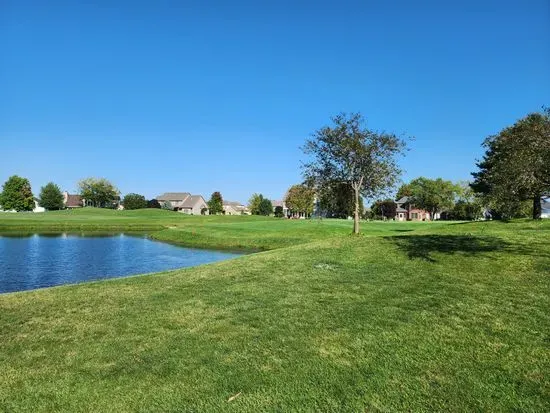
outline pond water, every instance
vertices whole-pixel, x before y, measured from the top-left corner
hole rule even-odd
[[[169,270],[225,260],[240,255],[235,253],[185,248],[152,240],[143,235],[130,235],[126,234],[85,236],[68,234],[17,236],[19,235],[0,235],[0,293],[12,292],[73,283]]]

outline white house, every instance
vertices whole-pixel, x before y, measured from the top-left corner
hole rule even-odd
[[[176,193],[165,193],[155,198],[162,204],[165,202],[169,202],[174,210],[185,214],[196,215],[201,215],[204,209],[208,209],[207,203],[201,195],[192,195],[186,192],[180,193],[174,192]]]

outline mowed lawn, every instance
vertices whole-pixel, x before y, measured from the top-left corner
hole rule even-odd
[[[147,216],[159,222],[156,237],[195,246],[224,246],[270,250],[215,264],[163,273],[21,293],[0,295],[0,411],[130,411],[157,412],[250,411],[550,411],[550,222],[474,223],[362,223],[363,236],[350,236],[350,221],[288,221],[251,217],[183,217],[172,213],[140,211],[109,215],[94,211],[90,224],[107,229],[109,219],[132,221],[135,227]],[[46,222],[58,213],[38,217],[0,218],[0,230],[10,226],[10,222]]]

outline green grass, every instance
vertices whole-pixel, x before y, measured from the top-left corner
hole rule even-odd
[[[156,237],[188,245],[271,249],[225,262],[171,272],[11,294],[0,295],[0,411],[118,411],[168,412],[205,411],[550,411],[550,222],[432,224],[428,223],[362,223],[363,236],[350,237],[351,223],[344,221],[287,221],[250,217],[186,217],[162,212],[75,211],[73,221],[65,224],[62,213],[0,218],[0,229],[46,228],[49,224],[70,229],[87,223],[94,227],[150,225],[140,221],[156,221]]]

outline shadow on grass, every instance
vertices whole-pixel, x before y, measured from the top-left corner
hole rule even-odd
[[[495,252],[504,251],[510,253],[529,255],[534,254],[535,251],[523,245],[513,244],[498,237],[484,236],[450,235],[412,235],[408,236],[399,236],[387,238],[403,251],[412,259],[422,259],[431,262],[437,262],[432,256],[433,253],[453,254],[458,253],[469,255],[478,255],[490,252]]]

